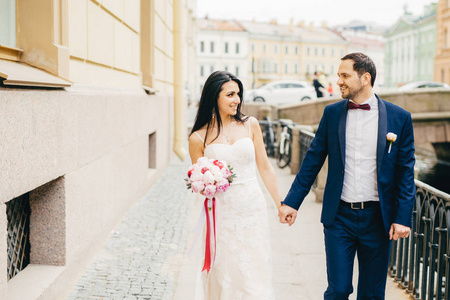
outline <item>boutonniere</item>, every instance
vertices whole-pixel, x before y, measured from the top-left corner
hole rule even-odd
[[[397,135],[391,132],[390,132],[388,133],[387,133],[386,137],[390,144],[389,146],[388,153],[390,153],[392,145],[392,143],[396,141],[397,137]]]

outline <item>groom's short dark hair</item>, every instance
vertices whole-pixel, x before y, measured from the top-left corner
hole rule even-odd
[[[357,53],[352,53],[348,54],[341,58],[342,62],[344,60],[352,60],[354,61],[353,68],[358,74],[359,78],[360,77],[365,73],[369,73],[371,76],[371,85],[373,88],[376,76],[376,68],[374,63],[371,58],[364,54],[359,52],[355,52]]]

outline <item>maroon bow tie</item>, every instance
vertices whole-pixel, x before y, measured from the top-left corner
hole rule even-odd
[[[370,110],[370,105],[366,103],[367,104],[362,104],[360,105],[353,102],[350,102],[349,100],[348,105],[348,109],[355,109]]]

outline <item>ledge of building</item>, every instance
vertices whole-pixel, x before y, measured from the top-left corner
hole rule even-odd
[[[65,267],[61,266],[56,266],[40,265],[30,264],[9,281],[7,285],[7,295],[6,300],[11,300],[38,299],[51,285],[61,274],[64,271]]]

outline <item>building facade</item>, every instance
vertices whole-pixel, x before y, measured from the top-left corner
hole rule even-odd
[[[436,4],[431,4],[425,7],[423,15],[419,17],[415,17],[406,12],[385,34],[385,86],[394,88],[410,82],[426,80],[432,80],[434,75],[434,58],[436,50]]]
[[[444,0],[440,0],[437,5],[437,17],[436,15],[437,27],[436,54],[434,62],[434,80],[445,83],[450,84],[450,1]]]
[[[139,200],[166,167],[175,153],[182,157],[186,154],[186,125],[183,118],[186,107],[183,88],[192,84],[186,76],[194,63],[182,55],[194,51],[195,30],[191,28],[194,18],[195,0],[126,0],[108,1],[86,0],[12,0],[0,2],[0,117],[2,124],[0,131],[1,148],[0,155],[0,244],[0,299],[63,299],[107,239],[111,231],[131,206]]]
[[[351,29],[345,29],[339,31],[342,36],[349,42],[348,47],[348,53],[361,52],[369,56],[373,61],[376,67],[376,75],[375,88],[376,92],[378,92],[385,87],[384,71],[385,67],[384,63],[385,59],[384,38],[382,34],[364,31],[366,27],[361,24],[355,28],[364,28],[359,30]]]
[[[336,77],[336,73],[340,62],[339,58],[347,53],[347,43],[344,38],[334,32],[324,24],[320,27],[315,27],[311,25],[308,27],[301,23],[295,25],[292,21],[288,24],[279,24],[274,21],[269,23],[247,22],[242,21],[241,24],[249,33],[249,42],[250,48],[248,60],[250,74],[249,75],[252,81],[251,87],[256,88],[275,80],[301,80],[312,81],[315,71],[321,71],[326,75],[329,82],[335,81]]]
[[[196,76],[197,80],[196,89],[196,99],[200,98],[201,92],[205,81],[212,72],[219,70],[223,70],[228,71],[238,76],[246,88],[248,84],[248,67],[247,63],[248,49],[248,34],[237,21],[213,20],[205,18],[197,20],[198,29],[197,40],[197,59]]]
[[[307,28],[302,22],[296,25],[292,23],[282,25],[274,21],[265,23],[246,21],[227,21],[203,19],[198,19],[197,57],[198,61],[197,73],[198,83],[198,99],[206,78],[215,70],[227,70],[237,75],[243,82],[245,89],[252,89],[275,80],[303,80],[312,81],[313,73],[320,70],[330,77],[330,81],[335,80],[338,66],[340,62],[339,58],[347,52],[347,42],[341,36],[325,26],[318,28],[311,26]]]

